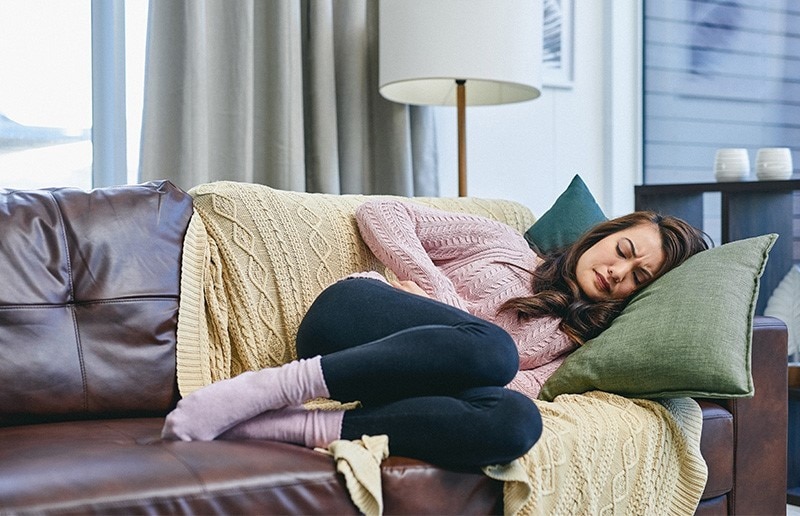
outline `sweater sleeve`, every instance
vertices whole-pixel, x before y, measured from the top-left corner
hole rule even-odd
[[[525,243],[512,228],[504,224],[474,215],[449,212],[393,199],[375,199],[360,205],[356,211],[356,217],[361,236],[378,259],[402,280],[414,280],[430,297],[466,310],[464,302],[458,294],[455,285],[440,268],[469,258],[482,251],[499,247],[520,246]]]

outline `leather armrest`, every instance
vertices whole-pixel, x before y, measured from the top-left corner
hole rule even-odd
[[[772,317],[756,316],[754,320],[752,350],[752,372],[755,390],[754,397],[728,400],[726,404],[734,417],[734,462],[735,466],[733,495],[729,507],[731,514],[785,514],[786,495],[788,412],[787,330],[784,322]]]

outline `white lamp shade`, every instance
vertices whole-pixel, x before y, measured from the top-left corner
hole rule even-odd
[[[379,92],[387,99],[401,103],[425,105],[456,105],[455,80],[466,80],[466,103],[470,105],[502,104],[533,99],[539,96],[541,87],[543,10],[541,0],[381,0],[379,7]]]

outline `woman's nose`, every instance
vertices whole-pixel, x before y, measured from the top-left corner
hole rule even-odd
[[[616,265],[613,270],[609,268],[609,273],[610,273],[615,282],[619,283],[623,281],[632,270],[632,265],[626,262],[621,263]]]

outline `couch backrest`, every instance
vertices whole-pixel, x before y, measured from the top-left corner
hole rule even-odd
[[[167,181],[137,185],[96,189],[88,192],[71,187],[28,191],[0,189],[0,406],[0,426],[23,421],[163,413],[173,406],[177,397],[175,374],[175,346],[182,242],[192,211],[191,197]]]
[[[184,281],[178,351],[179,384],[184,395],[210,382],[237,375],[243,371],[278,365],[295,358],[294,339],[303,315],[321,290],[348,274],[369,270],[386,271],[360,237],[354,214],[356,208],[370,196],[308,193],[279,190],[262,185],[221,181],[197,186],[191,190],[196,215],[187,237],[187,250],[184,255]],[[536,219],[527,207],[513,201],[470,198],[417,198],[408,200],[451,211],[472,213],[502,221],[524,233]],[[205,266],[204,278],[213,278],[213,288],[191,278]],[[203,234],[209,241],[201,245],[193,240]],[[197,222],[202,222],[203,231],[194,232]],[[192,255],[198,259],[197,267],[193,266]]]

